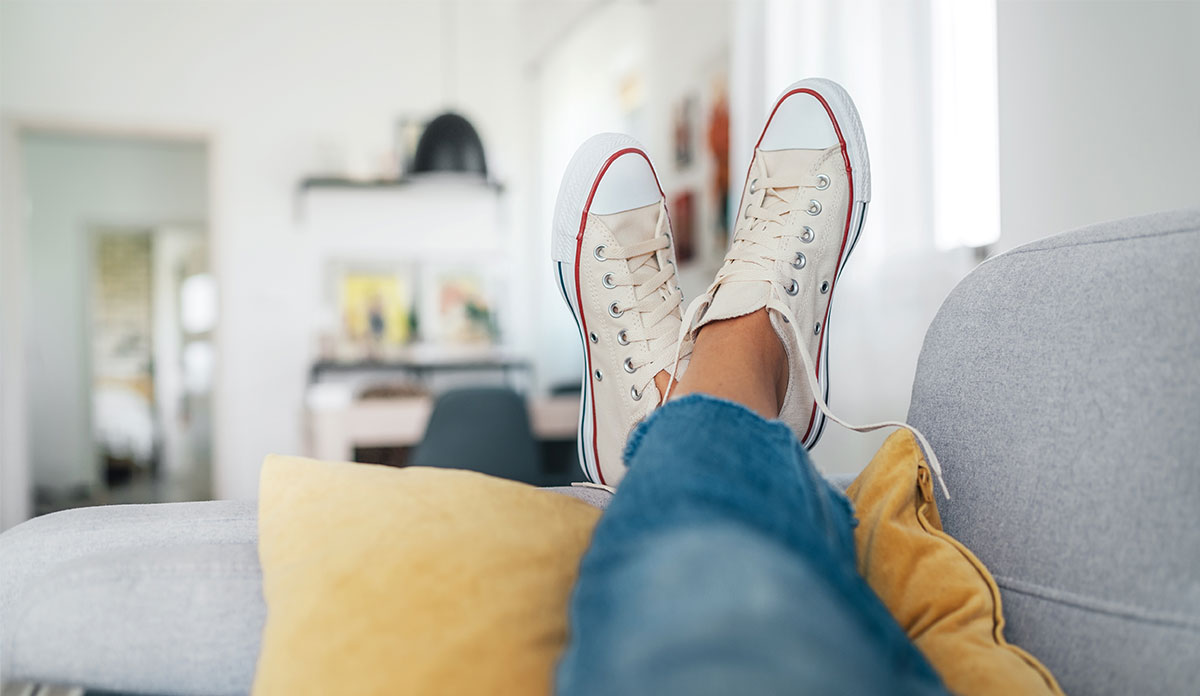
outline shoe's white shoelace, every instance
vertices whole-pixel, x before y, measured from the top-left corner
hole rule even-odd
[[[884,428],[898,427],[909,430],[919,442],[946,499],[951,499],[942,474],[941,466],[931,445],[917,428],[899,421],[888,421],[858,425],[852,424],[833,414],[824,398],[823,390],[817,377],[815,362],[807,346],[807,339],[791,316],[791,311],[781,298],[794,281],[780,277],[775,265],[780,261],[793,262],[791,258],[779,258],[779,240],[796,234],[785,234],[787,216],[798,210],[793,204],[801,200],[801,189],[814,187],[770,177],[758,177],[752,184],[751,193],[763,191],[761,201],[750,203],[743,215],[751,222],[747,230],[736,237],[726,258],[726,262],[704,295],[711,298],[719,286],[730,282],[747,281],[768,282],[772,289],[765,309],[776,312],[791,327],[814,403],[827,418],[845,428],[858,432],[868,432]],[[675,357],[676,363],[682,358],[685,344],[690,347],[692,342],[683,340],[707,303],[694,303],[683,318],[680,339]],[[672,378],[667,390],[668,397],[674,386],[676,369],[671,368]]]
[[[673,373],[679,362],[672,362],[682,319],[682,294],[678,287],[674,261],[669,258],[660,266],[657,259],[659,251],[669,249],[671,240],[664,232],[667,218],[665,203],[660,205],[654,237],[628,246],[611,246],[604,249],[604,258],[627,261],[630,271],[629,279],[623,281],[605,276],[606,282],[614,287],[633,286],[635,303],[629,306],[613,305],[612,310],[616,314],[632,311],[638,313],[643,321],[641,327],[625,330],[619,333],[617,339],[622,345],[645,342],[647,350],[643,356],[631,356],[624,368],[635,372],[647,367],[643,381],[637,392],[642,393],[660,371],[670,369]]]

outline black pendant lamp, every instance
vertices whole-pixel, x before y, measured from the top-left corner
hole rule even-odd
[[[457,113],[446,112],[430,121],[419,139],[413,161],[412,172],[416,174],[439,172],[454,172],[474,174],[486,180],[487,176],[486,159],[482,142],[476,130],[467,119]]]
[[[450,172],[474,175],[487,182],[487,166],[482,142],[476,130],[470,122],[451,108],[429,122],[419,139],[413,158],[411,170],[413,174],[425,174],[439,172]],[[441,62],[442,72],[443,102],[453,104],[456,100],[457,56],[457,33],[455,29],[455,20],[458,15],[458,0],[444,0],[441,5],[442,58]]]

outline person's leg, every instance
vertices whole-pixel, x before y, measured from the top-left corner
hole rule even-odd
[[[671,396],[677,398],[693,393],[700,393],[740,403],[769,421],[777,418],[788,382],[788,359],[765,310],[759,310],[746,315],[721,321],[704,328],[698,335],[689,370],[672,391]]]
[[[781,351],[764,312],[707,326],[698,339],[692,364],[671,401],[653,413],[632,435],[627,451],[628,474],[593,536],[571,604],[571,640],[559,667],[557,685],[560,694],[604,694],[945,693],[936,675],[856,571],[849,503],[814,470],[789,427],[746,408],[777,401]],[[724,377],[734,363],[755,366],[733,380]]]

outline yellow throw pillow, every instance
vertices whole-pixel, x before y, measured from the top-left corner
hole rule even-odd
[[[566,641],[568,596],[600,510],[576,499],[513,482],[464,471],[420,468],[403,469],[272,456],[263,464],[259,510],[259,547],[268,613],[254,687],[254,694],[550,694],[554,663]]]
[[[867,467],[847,490],[859,520],[855,533],[859,571],[942,677],[948,689],[957,694],[980,696],[1023,694],[1063,694],[1052,674],[1031,655],[1005,641],[1000,592],[987,568],[964,546],[943,531],[934,496],[930,471],[919,446],[909,431],[899,431],[890,436]]]

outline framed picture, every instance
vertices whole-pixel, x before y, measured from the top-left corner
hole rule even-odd
[[[729,140],[730,118],[726,79],[723,73],[719,73],[711,79],[711,96],[707,120],[707,148],[712,160],[711,180],[707,198],[712,211],[715,229],[719,248],[723,249],[728,246],[731,202],[730,179],[730,144]]]
[[[696,196],[692,190],[683,190],[672,197],[670,207],[670,215],[671,229],[674,240],[676,259],[680,265],[688,263],[692,260],[695,254],[696,230]]]
[[[328,275],[328,289],[329,303],[337,323],[336,340],[340,348],[336,353],[359,359],[380,359],[410,343],[416,339],[416,278],[412,265],[403,263],[361,262],[342,262],[331,263]]]
[[[680,170],[688,169],[692,164],[695,157],[694,146],[696,126],[697,99],[694,94],[688,94],[676,106],[674,111],[673,140],[676,168]]]
[[[501,295],[498,280],[470,266],[434,266],[422,268],[421,336],[423,341],[445,345],[492,345],[499,342],[500,332],[497,314],[498,299]]]

